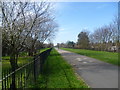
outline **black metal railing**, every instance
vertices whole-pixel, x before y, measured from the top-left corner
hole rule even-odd
[[[29,63],[24,65],[21,67],[17,69],[13,72],[12,72],[9,70],[6,71],[2,73],[2,80],[0,80],[0,83],[2,83],[2,89],[7,89],[9,88],[13,90],[17,88],[29,88],[36,83],[36,80],[40,74],[41,73],[42,75],[43,69],[43,65],[46,59],[50,53],[50,52],[52,49],[53,48],[49,49],[43,52],[38,55],[34,56],[34,60]]]

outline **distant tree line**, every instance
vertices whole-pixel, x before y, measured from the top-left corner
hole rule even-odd
[[[113,52],[118,51],[120,43],[120,35],[118,31],[118,24],[119,26],[118,21],[119,21],[117,16],[114,21],[108,25],[105,25],[101,27],[96,29],[94,32],[89,35],[90,44],[90,48],[94,50],[109,51],[115,51]]]
[[[83,30],[78,34],[78,38],[77,43],[72,42],[74,41],[69,41],[66,43],[65,44],[63,43],[60,44],[61,47],[73,48],[88,49],[103,51],[114,51],[114,52],[118,51],[120,44],[120,33],[118,32],[118,28],[119,22],[118,17],[116,17],[113,22],[107,25],[101,26],[103,27],[96,28],[93,32],[93,33],[88,32],[88,30]]]

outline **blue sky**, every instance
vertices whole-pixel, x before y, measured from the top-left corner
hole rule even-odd
[[[69,40],[72,41],[77,42],[77,37],[80,32],[84,29],[86,29],[91,32],[93,32],[97,27],[101,27],[101,26],[109,24],[114,18],[114,16],[116,16],[118,11],[117,2],[57,2],[55,5],[55,11],[56,20],[59,26],[59,29],[55,38],[53,41],[54,44],[61,43],[63,42],[64,43]]]

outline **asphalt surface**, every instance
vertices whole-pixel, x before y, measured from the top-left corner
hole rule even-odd
[[[73,66],[74,69],[75,67],[75,72],[82,77],[87,84],[92,88],[118,88],[118,66],[117,66],[103,62],[96,59],[81,55],[67,51],[59,49],[56,49],[63,57],[65,60]]]

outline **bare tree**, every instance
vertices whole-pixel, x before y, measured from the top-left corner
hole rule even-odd
[[[10,57],[10,61],[12,68],[13,71],[17,66],[17,61],[19,50],[22,46],[22,44],[20,42],[21,39],[19,38],[21,38],[25,28],[25,22],[24,24],[20,24],[21,18],[25,17],[24,16],[22,12],[24,11],[27,6],[27,3],[21,3],[23,2],[17,3],[19,2],[15,3],[17,2],[1,2],[2,16],[2,31],[3,45],[4,43],[8,45],[7,46],[9,50],[10,52],[11,50]]]
[[[50,3],[42,2],[38,3],[34,2],[30,3],[26,2],[1,2],[2,16],[2,24],[3,44],[7,45],[7,46],[10,52],[11,50],[10,57],[10,62],[13,70],[18,67],[17,65],[17,61],[20,50],[21,51],[25,48],[30,49],[31,52],[35,52],[35,43],[39,40],[41,42],[45,41],[55,30],[56,27],[54,22],[54,18],[53,18],[51,13],[50,12]]]
[[[90,39],[90,43],[94,43],[92,45],[94,44],[94,48],[97,47],[99,51],[100,50],[105,50],[106,51],[110,48],[108,47],[112,47],[112,45],[118,46],[119,42],[118,26],[118,18],[116,17],[113,22],[108,25],[105,25],[101,27],[96,29],[89,37]]]

